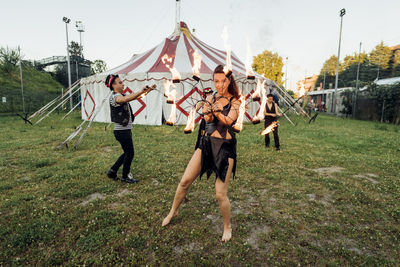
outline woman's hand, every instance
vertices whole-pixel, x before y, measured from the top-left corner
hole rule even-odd
[[[217,113],[222,111],[223,109],[223,107],[221,103],[217,101],[212,104],[212,109],[213,113]]]
[[[203,114],[210,114],[212,111],[212,109],[209,103],[207,101],[203,106],[203,111],[202,109]]]

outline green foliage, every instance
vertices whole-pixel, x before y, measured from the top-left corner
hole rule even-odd
[[[260,54],[254,57],[252,66],[255,71],[274,81],[279,85],[283,85],[283,74],[282,69],[284,65],[282,58],[282,57],[277,54],[267,50]]]
[[[98,59],[93,61],[92,60],[91,67],[91,74],[98,74],[103,72],[107,70],[107,66],[105,61]]]
[[[379,79],[400,76],[400,50],[392,52],[392,50],[381,41],[369,54],[361,52],[360,59],[359,82],[364,84],[375,80],[379,75]],[[354,53],[353,55],[347,55],[339,65],[339,74],[338,87],[355,87],[357,74],[358,62],[358,53]],[[322,67],[316,83],[318,85],[323,82],[324,78],[325,66],[326,68],[325,89],[328,89],[330,82],[333,86],[335,83],[337,57],[334,55],[325,61]]]
[[[384,116],[383,120],[389,122],[400,123],[400,82],[392,85],[381,85],[371,84],[368,89],[366,93],[375,103],[378,107],[381,111],[384,105]]]
[[[26,111],[31,112],[35,111],[53,99],[59,94],[61,94],[62,85],[57,82],[50,74],[45,72],[36,70],[29,62],[22,60],[22,75],[24,87],[24,94]],[[21,85],[19,68],[16,68],[15,65],[18,61],[20,57],[19,51],[15,49],[1,48],[0,49],[4,53],[2,59],[5,65],[2,64],[0,70],[0,97],[6,97],[6,103],[0,103],[0,113],[21,112],[22,108]],[[11,68],[4,65],[15,66]]]
[[[7,47],[0,47],[0,70],[4,73],[11,75],[17,69],[17,65],[20,60],[22,60],[22,56],[20,52],[19,48],[11,48]]]
[[[83,58],[83,47],[80,46],[80,44],[74,41],[72,41],[70,42],[69,51],[71,56],[74,56]]]
[[[295,93],[291,90],[287,90],[287,93],[293,98],[295,98]]]
[[[353,104],[353,97],[354,91],[348,89],[341,92],[342,102],[342,104],[344,107],[340,112],[343,114],[349,115],[352,114]]]
[[[385,70],[389,68],[390,64],[389,64],[392,57],[392,53],[391,49],[382,42],[376,46],[374,50],[372,50],[368,57],[369,61],[373,64],[379,67],[380,69]]]

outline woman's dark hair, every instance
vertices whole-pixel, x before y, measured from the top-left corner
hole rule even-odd
[[[110,88],[111,91],[113,91],[112,85],[116,79],[116,78],[120,78],[119,77],[118,75],[110,74],[106,77],[105,84],[106,86]]]
[[[231,74],[230,77],[226,77],[230,80],[230,83],[228,87],[228,92],[235,98],[239,99],[239,91],[236,83],[234,79],[233,74]],[[225,74],[224,69],[225,68],[221,65],[218,65],[215,69],[213,75],[220,73]]]
[[[272,97],[274,97],[274,95],[270,93],[268,95],[267,93],[267,98]]]

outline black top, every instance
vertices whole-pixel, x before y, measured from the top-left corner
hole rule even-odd
[[[222,138],[226,139],[226,134],[228,130],[233,139],[235,136],[232,126],[235,122],[233,122],[231,126],[228,126],[220,122],[216,116],[214,116],[214,120],[211,122],[206,123],[205,128],[205,132],[209,135],[210,135],[216,130],[218,131]],[[224,106],[221,112],[225,117],[229,114],[233,97],[233,95],[229,100],[228,104]],[[213,98],[214,102],[216,98],[214,93]]]
[[[275,106],[275,102],[272,102],[272,105],[270,110],[268,107],[268,103],[265,103],[265,110],[268,114],[269,113],[275,114],[276,113]],[[277,118],[272,116],[266,115],[265,118],[266,121],[275,121],[276,119]]]

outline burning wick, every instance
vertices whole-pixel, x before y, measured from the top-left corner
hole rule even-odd
[[[245,114],[246,104],[246,99],[244,95],[240,95],[242,96],[240,97],[241,103],[239,109],[239,114],[236,122],[233,127],[233,130],[238,133],[242,130],[243,126],[244,112]]]
[[[168,63],[172,63],[172,58],[165,54],[161,59],[162,61],[165,65],[170,71],[172,75],[173,84],[174,83],[179,83],[181,79],[181,76],[177,69],[174,67],[170,67],[170,64]]]
[[[169,117],[167,121],[166,122],[167,125],[172,126],[175,124],[176,120],[176,104],[173,104],[171,108],[171,112]]]
[[[267,98],[265,94],[265,90],[263,88],[262,90],[262,100],[259,111],[258,112],[253,118],[252,121],[253,124],[258,124],[262,120],[264,116],[264,112],[267,100]]]
[[[195,117],[196,109],[192,107],[191,108],[187,121],[186,128],[185,126],[184,133],[187,134],[192,133],[194,129],[195,123]]]
[[[193,79],[197,81],[200,81],[200,71],[202,57],[201,54],[199,54],[197,50],[195,50],[192,55],[193,57],[193,61],[194,61],[192,69],[193,73]]]
[[[261,96],[261,92],[264,87],[264,85],[266,81],[267,80],[265,80],[261,82],[261,79],[258,79],[257,81],[257,85],[256,90],[252,95],[252,100],[255,101],[259,101],[261,99],[260,94]]]
[[[263,135],[269,134],[271,132],[279,125],[278,122],[279,121],[275,121],[273,122],[263,130],[260,134]]]
[[[174,90],[170,91],[170,89],[171,85],[174,89],[175,87],[175,86],[171,80],[166,80],[163,84],[165,91],[164,95],[167,97],[167,103],[169,104],[173,104],[175,101],[177,92]]]

